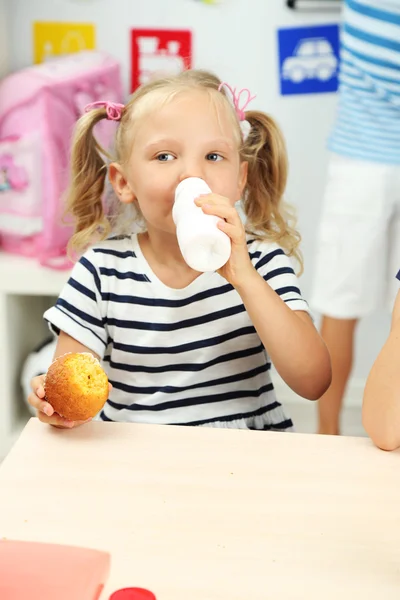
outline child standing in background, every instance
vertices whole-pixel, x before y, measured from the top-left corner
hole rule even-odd
[[[282,377],[295,392],[309,399],[318,399],[330,384],[330,360],[327,350],[309,316],[307,304],[301,296],[289,256],[298,257],[299,236],[286,222],[282,202],[287,176],[287,159],[282,134],[268,115],[240,107],[242,94],[231,90],[210,73],[192,70],[173,77],[153,81],[139,88],[125,107],[104,102],[92,107],[78,122],[73,147],[73,181],[69,196],[69,207],[77,223],[71,246],[77,252],[90,247],[76,265],[55,306],[45,313],[46,320],[59,336],[55,357],[68,352],[89,351],[102,360],[113,389],[99,417],[103,420],[275,430],[292,430],[292,423],[276,399],[270,374],[271,360]],[[230,259],[218,272],[198,273],[186,265],[181,254],[171,213],[176,186],[187,177],[201,177],[213,192],[195,200],[205,213],[219,217],[219,228],[230,237],[232,249]],[[107,171],[122,211],[126,234],[94,243],[117,228],[103,212],[102,199],[107,168],[93,134],[94,125],[104,118],[120,121],[116,139],[116,161],[111,163]],[[43,422],[69,428],[79,423],[65,422],[44,399],[43,380],[35,377],[29,399]],[[246,232],[235,206],[242,197],[246,221]],[[132,233],[134,224],[142,225],[142,232]]]
[[[318,238],[314,287],[311,297],[311,306],[322,315],[321,332],[331,354],[333,375],[331,386],[318,403],[319,413],[318,431],[322,434],[339,434],[341,405],[353,363],[353,350],[356,328],[359,320],[375,311],[384,301],[389,300],[391,310],[396,293],[394,284],[400,252],[400,0],[344,0],[343,6],[340,81],[337,118],[329,143],[332,152]]]

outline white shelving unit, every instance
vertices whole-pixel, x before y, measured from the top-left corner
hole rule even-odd
[[[45,310],[53,304],[69,275],[69,271],[57,271],[41,267],[36,261],[0,252],[0,339],[1,343],[0,358],[0,379],[2,386],[0,397],[0,460],[9,450],[29,417],[20,383],[21,366],[26,357],[39,342],[49,334],[47,327],[42,317]]]

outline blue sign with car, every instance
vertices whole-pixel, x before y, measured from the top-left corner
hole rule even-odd
[[[278,29],[279,57],[280,87],[282,95],[336,92],[338,88],[339,44],[339,26],[335,24],[331,25]]]

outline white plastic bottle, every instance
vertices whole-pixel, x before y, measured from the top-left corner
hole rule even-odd
[[[217,227],[217,222],[221,220],[218,216],[204,214],[202,209],[195,204],[194,200],[202,194],[211,193],[211,189],[203,179],[191,177],[182,181],[177,187],[175,193],[175,200],[172,212],[172,216],[176,226],[178,243],[184,259],[191,268],[200,272],[215,271],[222,267],[229,259],[231,252],[231,242],[229,237]]]

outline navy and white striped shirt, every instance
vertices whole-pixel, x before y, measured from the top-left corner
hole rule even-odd
[[[276,399],[270,375],[271,363],[236,290],[217,273],[203,273],[184,289],[172,289],[161,282],[151,269],[141,251],[136,234],[127,237],[107,240],[88,251],[76,265],[56,304],[44,314],[54,332],[62,330],[99,355],[113,387],[110,397],[100,415],[103,420],[172,424],[286,430],[293,428]],[[297,280],[288,257],[278,245],[248,239],[249,255],[256,269],[292,310],[308,311],[307,303],[301,298]]]
[[[339,99],[337,119],[328,145],[333,152],[355,158],[390,164],[400,164],[400,0],[345,0],[342,31]]]

